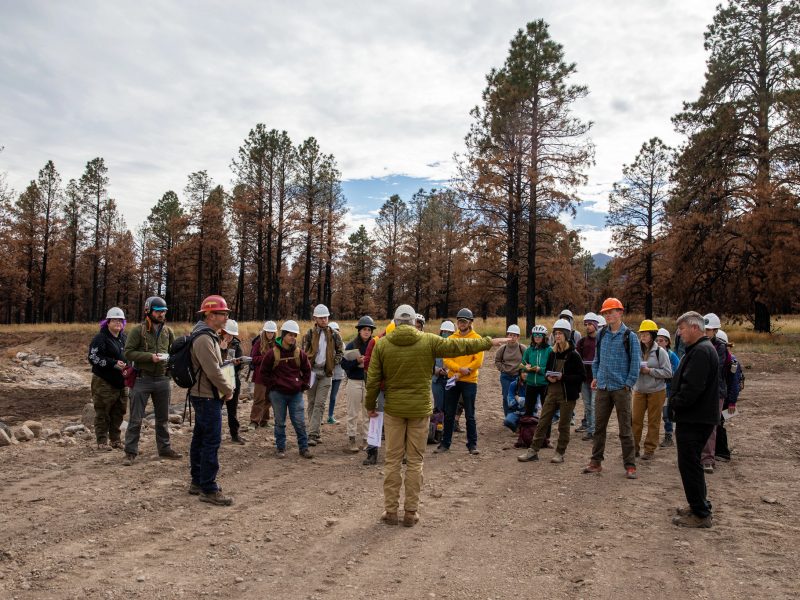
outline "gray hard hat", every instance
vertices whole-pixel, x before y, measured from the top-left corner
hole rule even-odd
[[[374,330],[376,327],[375,323],[371,316],[365,315],[360,318],[355,329],[359,330],[366,327],[372,328]]]
[[[471,310],[467,308],[463,308],[458,311],[457,315],[457,319],[463,319],[474,320],[474,318],[473,314]]]

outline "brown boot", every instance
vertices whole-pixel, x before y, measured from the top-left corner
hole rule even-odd
[[[410,511],[406,510],[404,513],[403,522],[403,526],[408,527],[413,527],[419,521],[419,517],[416,511]]]
[[[397,525],[399,521],[398,516],[396,511],[391,512],[389,511],[384,511],[384,512],[380,519],[382,523],[389,525]]]
[[[704,517],[700,517],[693,513],[689,515],[673,517],[672,522],[675,526],[690,528],[712,528],[712,519],[711,515]]]
[[[349,439],[349,443],[347,449],[346,447],[346,452],[353,453],[358,453],[359,451],[359,446],[356,440],[356,436],[350,436]]]

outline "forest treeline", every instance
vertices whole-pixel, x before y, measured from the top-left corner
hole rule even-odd
[[[707,61],[704,87],[672,120],[683,141],[674,149],[656,137],[645,140],[610,192],[608,220],[615,258],[604,270],[594,268],[590,254],[580,246],[580,233],[565,226],[561,217],[574,214],[595,155],[590,122],[576,117],[575,106],[590,93],[543,20],[530,22],[513,37],[505,62],[490,72],[457,161],[458,171],[445,189],[421,190],[409,198],[391,196],[381,206],[373,228],[347,229],[347,205],[337,161],[312,137],[297,143],[285,132],[260,123],[248,132],[230,164],[231,184],[226,188],[203,171],[188,174],[182,188],[164,192],[135,232],[130,230],[108,190],[113,173],[101,156],[87,161],[84,172],[65,178],[49,160],[23,190],[11,190],[0,172],[0,287],[0,323],[98,320],[112,304],[140,315],[146,296],[163,295],[175,320],[190,320],[204,295],[224,294],[240,320],[310,316],[314,304],[325,303],[340,319],[390,315],[399,302],[409,302],[428,318],[449,317],[463,304],[483,316],[504,315],[509,323],[566,308],[579,312],[598,308],[601,298],[613,294],[648,317],[690,309],[748,317],[759,331],[770,331],[772,314],[797,311],[800,276],[800,4],[783,0],[734,0],[719,7],[705,35]]]

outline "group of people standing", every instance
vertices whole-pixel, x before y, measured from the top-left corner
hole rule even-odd
[[[689,506],[674,518],[677,525],[709,528],[712,508],[707,499],[704,475],[713,471],[716,460],[728,460],[727,436],[719,416],[723,407],[735,412],[740,370],[716,315],[685,314],[679,318],[675,352],[671,348],[671,334],[651,320],[642,321],[636,333],[623,323],[624,306],[617,298],[607,298],[598,314],[588,313],[583,320],[585,336],[576,331],[572,312],[564,310],[549,332],[543,324],[532,327],[530,347],[520,343],[520,327],[509,325],[506,338],[483,338],[473,330],[474,315],[466,308],[459,310],[455,321],[442,321],[438,335],[424,332],[425,319],[406,304],[399,307],[386,330],[376,335],[376,322],[367,315],[358,320],[356,337],[345,345],[327,307],[315,306],[313,327],[302,336],[297,321],[265,322],[247,357],[243,355],[237,322],[233,321],[224,298],[210,295],[203,303],[189,341],[195,378],[187,394],[196,415],[190,454],[191,493],[217,506],[233,503],[216,484],[222,430],[221,407],[226,404],[232,443],[245,444],[237,417],[242,368],[249,361],[254,400],[250,415],[251,428],[267,427],[273,413],[276,457],[286,458],[286,414],[295,431],[300,457],[313,458],[310,448],[323,443],[322,422],[336,423],[332,412],[341,384],[347,378],[346,452],[366,451],[365,465],[377,463],[378,448],[366,442],[370,419],[382,413],[385,442],[384,523],[397,523],[403,463],[406,463],[403,525],[415,525],[426,442],[439,441],[435,453],[448,453],[462,412],[466,422],[466,450],[479,455],[475,408],[479,373],[487,348],[499,347],[494,357],[499,373],[506,426],[531,432],[519,462],[538,462],[540,450],[550,446],[551,426],[556,423],[558,434],[551,462],[563,464],[578,401],[582,396],[583,416],[577,432],[592,443],[591,458],[583,473],[600,473],[605,456],[606,432],[612,411],[616,411],[625,477],[635,480],[637,460],[651,460],[659,446],[660,422],[666,424],[662,447],[677,444],[678,463]],[[144,320],[126,334],[123,310],[111,308],[89,348],[98,450],[125,449],[124,465],[134,465],[147,399],[153,398],[157,451],[165,459],[183,458],[170,445],[168,422],[171,384],[166,365],[176,337],[165,321],[167,306],[161,297],[146,300]],[[119,431],[127,400],[131,409],[124,446]]]

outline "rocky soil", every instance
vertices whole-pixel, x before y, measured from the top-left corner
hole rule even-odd
[[[513,436],[502,427],[498,377],[489,356],[480,377],[478,418],[482,455],[469,456],[459,435],[449,455],[426,454],[420,524],[412,529],[379,525],[382,504],[382,467],[362,467],[362,455],[345,454],[345,425],[326,426],[314,461],[301,460],[291,442],[287,460],[276,459],[270,430],[247,431],[248,445],[222,444],[220,484],[236,499],[232,508],[212,507],[187,494],[188,461],[162,461],[157,458],[152,428],[145,429],[136,465],[123,468],[121,451],[98,452],[80,416],[89,391],[80,387],[59,406],[57,387],[36,388],[21,380],[0,386],[0,420],[6,421],[16,441],[0,448],[0,589],[6,598],[278,598],[588,598],[793,598],[800,588],[800,498],[800,432],[795,391],[800,369],[790,360],[756,354],[741,356],[748,376],[738,416],[728,427],[735,458],[707,478],[716,521],[711,530],[679,530],[669,523],[674,507],[685,504],[672,449],[659,450],[653,462],[641,464],[638,481],[624,479],[617,436],[610,434],[604,473],[582,476],[590,445],[573,435],[564,465],[552,465],[545,449],[540,463],[517,463]],[[173,423],[173,446],[186,453],[191,434],[188,424]],[[88,382],[87,370],[77,356],[65,364]],[[2,370],[22,350],[8,344]],[[246,423],[250,404],[240,407],[240,418]],[[24,426],[33,439],[16,440]],[[343,418],[344,400],[340,400],[336,416]],[[183,402],[176,390],[175,408]]]

